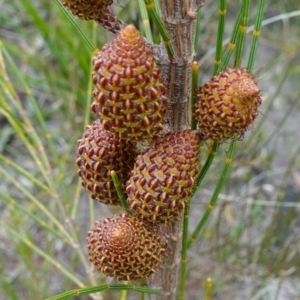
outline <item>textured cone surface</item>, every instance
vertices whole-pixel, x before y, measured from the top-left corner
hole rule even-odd
[[[64,6],[68,8],[73,14],[82,19],[89,20],[97,20],[104,9],[113,3],[113,0],[66,0],[62,2]]]
[[[124,23],[115,16],[108,8],[113,2],[113,0],[63,0],[63,5],[71,11],[75,15],[81,19],[88,20],[93,20],[98,22],[106,29],[114,33],[118,33],[123,26],[124,28]]]
[[[164,223],[176,217],[184,208],[186,202],[191,195],[195,177],[199,174],[199,148],[200,138],[196,132],[189,130],[173,133],[167,133],[166,135],[154,138],[150,146],[144,149],[141,154],[137,158],[134,168],[126,185],[126,191],[128,195],[127,202],[138,218],[152,222]]]
[[[203,139],[211,139],[216,142],[221,143],[237,134],[238,138],[243,139],[244,133],[254,121],[258,114],[258,107],[261,103],[260,91],[252,75],[248,73],[247,69],[232,69],[228,68],[221,72],[198,89],[195,114]]]
[[[120,215],[116,215],[112,218],[108,218],[101,222],[97,221],[93,229],[88,232],[87,244],[89,259],[95,266],[100,271],[106,275],[114,277],[118,280],[123,280],[134,281],[139,279],[148,277],[157,270],[162,260],[165,250],[165,242],[159,231],[155,228],[145,224],[140,220],[134,217],[124,214]]]
[[[94,92],[94,101],[92,105],[92,110],[100,116],[104,128],[116,133],[120,138],[140,141],[151,137],[159,132],[162,128],[162,120],[165,114],[167,102],[165,95],[165,88],[161,81],[160,70],[157,66],[150,49],[140,34],[132,24],[122,29],[116,38],[104,46],[102,50],[93,59],[94,70],[93,74]]]
[[[113,33],[118,33],[124,26],[125,28],[125,24],[116,16],[108,9],[103,9],[101,13],[101,16],[96,19],[96,21],[100,23],[103,27]]]
[[[76,163],[79,168],[78,174],[82,179],[82,184],[88,191],[91,197],[92,198],[106,204],[115,205],[120,205],[118,198],[110,173],[112,170],[116,171],[121,182],[124,185],[134,164],[134,160],[136,156],[135,145],[129,142],[121,140],[114,134],[108,131],[103,129],[99,119],[87,127],[82,139],[78,140],[77,145],[78,146]]]

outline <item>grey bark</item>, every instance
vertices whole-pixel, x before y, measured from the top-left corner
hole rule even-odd
[[[194,59],[194,42],[197,12],[202,5],[203,0],[160,0],[161,11],[163,20],[171,39],[175,53],[174,57],[170,60],[163,45],[160,45],[159,51],[155,51],[157,62],[161,69],[163,79],[167,86],[168,110],[166,118],[166,129],[169,131],[176,131],[190,128],[188,112],[189,112],[189,101],[191,93],[191,77],[192,63]],[[179,283],[182,237],[182,229],[183,213],[177,220],[164,226],[163,230],[168,242],[168,248],[166,256],[159,271],[152,275],[148,282],[151,287],[162,290],[162,295],[151,295],[150,300],[174,300],[177,298]]]
[[[180,264],[181,258],[182,232],[183,215],[180,215],[176,221],[169,223],[162,228],[162,230],[166,238],[168,246],[164,260],[160,268],[157,272],[152,275],[148,281],[149,286],[154,289],[157,289],[161,291],[161,295],[151,295],[150,298],[152,300],[175,300],[178,292]]]

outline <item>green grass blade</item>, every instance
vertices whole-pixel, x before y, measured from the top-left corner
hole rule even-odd
[[[184,213],[183,226],[182,236],[183,236],[182,240],[182,244],[181,265],[180,275],[179,294],[179,300],[183,300],[184,298],[185,293],[186,289],[186,278],[187,274],[186,273],[187,265],[187,261],[188,255],[187,254],[188,246],[187,248],[188,236],[189,217],[191,197],[185,207]]]
[[[0,153],[0,162],[13,169],[21,175],[25,177],[26,178],[37,187],[38,187],[47,193],[51,193],[50,192],[49,188],[34,176],[32,175],[23,168],[11,160]]]
[[[236,47],[236,42],[238,37],[239,31],[239,26],[242,18],[243,12],[242,6],[235,21],[234,27],[232,33],[229,44],[228,45],[223,57],[223,60],[217,71],[217,73],[226,68],[233,53]]]
[[[139,295],[139,300],[145,300],[145,293],[144,292],[140,292]],[[146,279],[141,279],[140,282],[140,287],[144,287],[146,283],[145,280]]]
[[[17,208],[18,211],[21,211],[28,216],[43,228],[50,232],[51,233],[58,238],[62,240],[66,239],[56,230],[47,225],[47,223],[44,219],[40,219],[36,214],[32,213],[31,213],[29,209],[27,209],[27,206],[22,205],[18,203],[18,201],[9,196],[4,194],[1,192],[0,191],[0,196],[3,201],[10,207],[12,206]]]
[[[123,290],[121,294],[121,299],[119,300],[127,300],[128,292],[128,290]],[[128,281],[125,281],[123,282],[125,286],[126,285],[128,284]]]
[[[183,235],[182,242],[182,248],[181,265],[180,278],[179,295],[179,299],[184,299],[184,296],[186,288],[186,275],[187,261],[188,239],[189,216],[191,201],[192,197],[191,197],[186,205],[184,212],[183,226],[182,237]],[[201,170],[199,175],[196,180],[196,184],[193,190],[193,193],[197,190],[205,176],[217,152],[219,145],[220,144],[214,143],[209,155],[207,159],[205,164]]]
[[[239,68],[241,65],[244,47],[245,45],[245,41],[248,25],[250,10],[251,0],[243,0],[242,9],[243,12],[242,15],[241,21],[239,25],[239,31],[235,59],[234,66]]]
[[[84,287],[85,285],[77,278],[72,274],[64,267],[54,259],[30,241],[8,226],[4,223],[5,222],[0,221],[1,226],[8,232],[13,236],[24,243],[29,247],[35,252],[41,256],[47,261],[54,266],[67,277],[73,282],[79,286],[80,287]]]
[[[25,196],[33,202],[57,227],[64,235],[71,244],[74,244],[74,240],[73,239],[65,229],[64,225],[55,218],[53,214],[35,197],[24,187],[12,176],[7,172],[0,166],[0,174],[1,174],[14,185],[17,189],[21,191],[24,196]]]
[[[84,121],[84,128],[90,123],[91,115],[91,108],[90,110],[92,99],[93,99],[91,91],[92,91],[93,87],[92,76],[90,76],[89,79],[86,96],[85,116]],[[92,227],[95,221],[95,217],[94,200],[90,198],[89,197],[90,223],[91,227]],[[92,42],[96,44],[97,34],[97,25],[98,24],[94,23],[92,34]],[[78,198],[76,197],[75,197],[73,206],[72,211],[72,215],[78,208],[79,198],[80,193],[78,193]],[[93,65],[91,61],[90,65],[90,69],[89,74],[92,74],[93,69]],[[80,181],[79,179],[78,184],[80,184],[81,180]],[[94,54],[97,52],[95,51],[92,53]],[[76,187],[79,189],[79,186]]]
[[[80,196],[82,189],[81,180],[82,182],[81,178],[78,178],[77,183],[75,188],[75,192],[74,199],[71,212],[70,215],[72,220],[74,220],[76,217],[78,210],[78,205]],[[94,223],[93,221],[92,225]],[[90,217],[92,217],[91,215]]]
[[[157,9],[156,10],[155,4],[153,0],[144,0],[145,2],[146,8],[150,17],[154,22],[156,25],[161,36],[163,40],[168,53],[169,57],[173,57],[174,55],[174,51],[172,43],[170,39],[170,37],[160,16]]]
[[[206,291],[205,300],[212,300],[212,291],[213,283],[211,278],[207,278],[206,283]]]
[[[197,13],[197,19],[196,28],[194,44],[194,49],[196,53],[198,52],[199,38],[200,34],[201,18],[201,8]]]
[[[19,80],[31,103],[34,109],[34,111],[38,119],[39,123],[43,130],[44,134],[48,141],[52,151],[52,153],[56,159],[57,162],[58,158],[58,155],[52,139],[51,134],[48,127],[45,122],[44,118],[35,98],[32,96],[32,92],[19,68],[17,67],[8,51],[3,46],[2,52],[3,50],[4,58],[8,61],[9,65],[12,69],[13,74],[15,74]],[[40,153],[48,169],[48,173],[50,170],[50,164],[44,148],[38,134],[37,134],[28,117],[24,113],[23,116],[24,120],[29,128],[37,144],[40,149]],[[21,104],[17,106],[20,110]],[[15,99],[11,99],[12,101]]]
[[[208,218],[216,203],[220,192],[223,186],[229,170],[232,160],[235,149],[236,143],[236,139],[232,139],[228,153],[226,159],[224,167],[218,180],[217,185],[211,199],[206,211],[198,224],[195,229],[188,241],[187,246],[189,248],[193,242],[194,242],[201,231],[206,222],[207,222]]]
[[[225,0],[220,0],[219,12],[219,16],[218,29],[216,45],[215,60],[213,75],[216,75],[218,71],[218,69],[221,63],[222,53],[222,47],[224,32],[226,18],[227,10],[227,1]]]
[[[150,289],[146,287],[141,287],[130,284],[117,284],[107,285],[106,283],[106,285],[84,288],[69,291],[46,299],[47,300],[65,300],[69,299],[83,295],[87,295],[108,290],[120,291],[125,290],[134,291],[142,293],[155,294],[157,294],[161,293],[157,290]]]
[[[0,114],[2,114],[10,123],[19,137],[26,147],[36,164],[39,168],[44,178],[49,185],[50,181],[47,170],[45,169],[44,164],[41,160],[39,154],[39,150],[32,142],[32,141],[28,139],[31,137],[30,135],[25,133],[26,127],[20,122],[16,116],[10,114],[10,111],[6,111],[0,107]],[[0,95],[0,103],[4,101]]]
[[[51,170],[50,163],[48,158],[44,147],[40,138],[30,120],[27,116],[16,93],[12,89],[11,93],[6,92],[11,105],[15,106],[16,110],[20,113],[24,121],[24,124],[19,121],[17,117],[9,118],[12,120],[9,122],[14,122],[16,127],[16,123],[18,123],[18,132],[21,139],[27,147],[33,157],[39,166],[46,181],[52,191],[54,190],[53,181],[49,178],[49,174],[51,174]],[[5,47],[1,47],[1,54],[3,51],[4,56],[8,62],[9,66],[20,81],[29,98],[39,122],[44,132],[44,135],[48,141],[55,161],[59,168],[62,174],[62,168],[59,159],[57,151],[55,146],[49,129],[45,122],[44,118],[41,111],[38,106],[36,101],[31,92],[29,87],[26,82],[23,75],[13,61],[13,60],[8,52]],[[1,78],[5,78],[7,81],[2,83],[9,88],[11,84],[8,78],[9,77],[2,73]],[[30,136],[30,140],[25,138],[25,133],[20,132],[26,130],[28,134],[26,136]],[[63,206],[60,207],[64,212]],[[8,108],[9,112],[12,109]],[[40,157],[42,160],[41,162]]]
[[[140,13],[142,20],[143,27],[145,32],[145,35],[148,41],[152,43],[153,42],[151,29],[150,27],[150,23],[147,11],[144,0],[138,0],[139,10],[140,8]]]
[[[90,123],[91,115],[91,103],[93,98],[92,96],[93,84],[92,80],[92,76],[89,76],[89,79],[86,94],[86,99],[85,103],[86,103],[85,109],[84,128]],[[93,23],[92,38],[92,42],[96,42],[97,38],[97,24],[95,23]],[[91,54],[91,61],[89,67],[89,74],[92,74],[93,70],[93,66],[92,61],[94,54],[95,56],[96,51],[93,51]]]
[[[260,0],[258,5],[256,18],[254,27],[252,41],[250,49],[250,51],[248,59],[247,67],[250,73],[252,73],[258,45],[258,41],[260,34],[263,18],[265,6],[265,0]]]
[[[18,127],[20,132],[26,129],[31,137],[32,141],[26,141],[24,134],[22,139],[27,148],[31,153],[36,162],[41,157],[43,163],[39,162],[37,164],[40,168],[49,187],[54,194],[55,192],[54,181],[50,178],[51,170],[50,163],[47,154],[40,138],[30,120],[25,113],[20,101],[14,97],[15,92],[9,97],[11,105],[15,105],[17,110],[21,113],[25,124],[19,123]],[[64,174],[62,164],[52,137],[52,134],[45,121],[41,110],[38,106],[36,99],[33,97],[29,87],[24,76],[14,62],[12,58],[6,49],[3,46],[2,48],[5,57],[13,71],[13,75],[14,73],[20,81],[22,86],[27,93],[29,100],[33,107],[38,120],[40,125],[43,130],[43,133],[48,142],[55,163],[58,167],[60,174]],[[62,180],[62,186],[64,193],[66,200],[68,196],[68,190],[66,184],[64,180]],[[58,202],[60,209],[63,213],[66,217],[66,211],[64,207],[61,202]],[[10,81],[6,83],[10,87]],[[17,121],[17,117],[15,117],[13,121]],[[37,152],[35,155],[32,153]],[[41,167],[44,165],[46,167]],[[90,93],[89,96],[90,99]]]
[[[191,108],[191,128],[192,130],[196,130],[197,126],[197,122],[195,118],[195,108],[196,96],[196,92],[198,85],[198,64],[195,60],[192,64],[192,83]]]
[[[196,191],[201,184],[207,173],[218,151],[219,145],[218,143],[214,142],[212,147],[210,151],[206,161],[200,172],[200,173],[196,179],[195,183],[194,192]]]
[[[10,116],[13,116],[13,112],[12,108],[18,111],[24,121],[23,125],[17,116],[14,117],[14,122],[19,124],[19,129],[17,132],[23,131],[24,133],[27,132],[39,153],[39,156],[41,156],[42,161],[45,169],[44,169],[46,173],[50,173],[50,165],[43,146],[40,139],[32,125],[24,110],[22,106],[19,98],[13,88],[13,86],[8,77],[6,73],[4,62],[4,58],[7,60],[15,75],[20,79],[22,83],[25,83],[23,79],[18,68],[14,63],[11,57],[1,42],[0,43],[0,53],[1,59],[0,80],[1,87],[4,92],[4,96],[6,96],[6,100],[3,98],[1,96],[1,106],[6,109]],[[31,93],[29,87],[25,84],[24,90],[32,101]],[[31,104],[36,108],[35,102]],[[7,99],[9,102],[8,104],[6,101]],[[9,104],[12,106],[10,108]],[[4,57],[2,55],[3,52]]]
[[[161,17],[160,2],[160,0],[154,0],[155,7],[160,17]]]
[[[117,174],[114,170],[111,171],[111,175],[114,185],[114,186],[117,192],[118,196],[119,199],[122,206],[127,212],[128,213],[130,213],[130,208],[127,202],[121,186],[121,184]]]
[[[70,22],[71,23],[82,38],[88,47],[91,52],[97,49],[97,48],[94,41],[91,40],[84,31],[75,18],[70,11],[65,8],[60,0],[54,0],[59,9],[63,12]]]
[[[35,7],[33,4],[35,2],[25,0],[21,0],[20,3],[24,8],[28,17],[29,18],[30,18],[35,25],[37,29],[41,32],[48,47],[51,51],[51,52],[55,57],[65,72],[67,72],[69,67],[66,63],[66,59],[61,55],[61,51],[57,48],[55,44],[53,44],[50,37],[51,35],[51,26],[48,25],[46,21],[42,19],[39,12]]]
[[[23,132],[23,130],[26,130],[26,126],[18,120],[17,116],[9,115],[9,113],[0,108],[0,114],[3,114],[13,127],[21,140],[24,144],[31,155],[34,161],[39,168],[49,188],[42,184],[37,180],[33,179],[28,173],[15,165],[12,166],[21,172],[21,174],[25,175],[35,183],[39,183],[40,186],[44,187],[44,189],[48,190],[50,194],[54,195],[57,194],[53,186],[53,182],[49,175],[49,171],[44,168],[44,164],[40,159],[40,152],[40,148],[36,146],[34,140],[32,142],[31,138],[32,136]],[[66,216],[65,210],[62,201],[56,201],[62,212]],[[11,180],[15,184],[19,184],[15,180]],[[2,100],[0,96],[0,103],[2,103],[3,98]],[[6,173],[6,177],[11,176]],[[1,168],[4,173],[6,172]],[[21,185],[18,186],[21,188]],[[38,200],[35,201],[38,202]],[[8,162],[10,161],[5,161]]]
[[[1,273],[0,282],[2,289],[1,289],[3,297],[6,293],[6,295],[8,297],[10,298],[5,298],[6,299],[15,300],[19,300],[19,297],[16,292],[13,286],[9,281],[6,275]]]

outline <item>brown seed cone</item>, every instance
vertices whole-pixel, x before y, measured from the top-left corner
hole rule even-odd
[[[138,218],[151,222],[164,223],[176,217],[184,208],[186,202],[191,195],[195,177],[199,174],[199,149],[200,139],[198,134],[194,131],[188,130],[183,131],[174,133],[168,133],[163,136],[155,137],[150,146],[145,148],[136,160],[134,168],[127,183],[126,191],[128,195],[127,201],[130,207]]]
[[[101,12],[114,2],[112,1],[114,0],[64,0],[62,3],[65,7],[69,9],[72,13],[81,19],[90,20],[97,20],[100,16]]]
[[[112,13],[108,8],[113,2],[113,0],[64,0],[62,3],[65,7],[69,9],[73,14],[81,19],[88,20],[93,20],[98,22],[106,29],[113,33],[119,32],[121,28],[126,25]]]
[[[102,128],[100,121],[98,120],[87,127],[82,139],[78,140],[77,145],[78,146],[76,163],[79,168],[78,174],[82,179],[82,184],[88,191],[91,197],[92,198],[102,203],[112,205],[120,205],[118,198],[110,173],[112,170],[116,171],[123,188],[133,167],[135,158],[137,154],[136,145],[133,143],[121,140],[114,134]]]
[[[108,218],[101,222],[97,221],[93,229],[88,232],[87,240],[87,244],[89,259],[95,266],[100,271],[106,275],[115,277],[119,281],[125,280],[129,281],[133,281],[148,277],[153,273],[157,271],[158,267],[162,261],[166,249],[166,245],[162,235],[156,227],[152,227],[136,218],[125,214],[121,214]]]
[[[103,27],[111,32],[116,34],[117,33],[124,27],[127,25],[124,23],[115,15],[108,9],[103,9],[101,13],[101,14],[102,15],[95,20],[103,26],[101,27]]]
[[[232,69],[228,68],[212,78],[198,89],[196,97],[197,98],[195,114],[203,139],[211,139],[216,142],[221,143],[237,134],[239,139],[243,139],[244,133],[254,121],[258,114],[258,107],[261,103],[260,91],[254,79],[254,76],[248,73],[247,69]]]
[[[159,132],[162,128],[162,120],[165,114],[167,103],[165,95],[165,89],[160,76],[160,70],[156,64],[150,48],[137,30],[132,24],[121,30],[117,37],[103,47],[103,48],[93,59],[94,70],[93,74],[94,92],[94,101],[92,105],[92,110],[100,116],[104,128],[116,133],[120,138],[140,141],[150,138]]]

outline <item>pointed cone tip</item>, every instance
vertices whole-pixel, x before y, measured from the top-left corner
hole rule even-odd
[[[138,31],[134,25],[131,24],[125,27],[125,28],[121,30],[122,35],[129,36],[140,35],[139,31]]]

